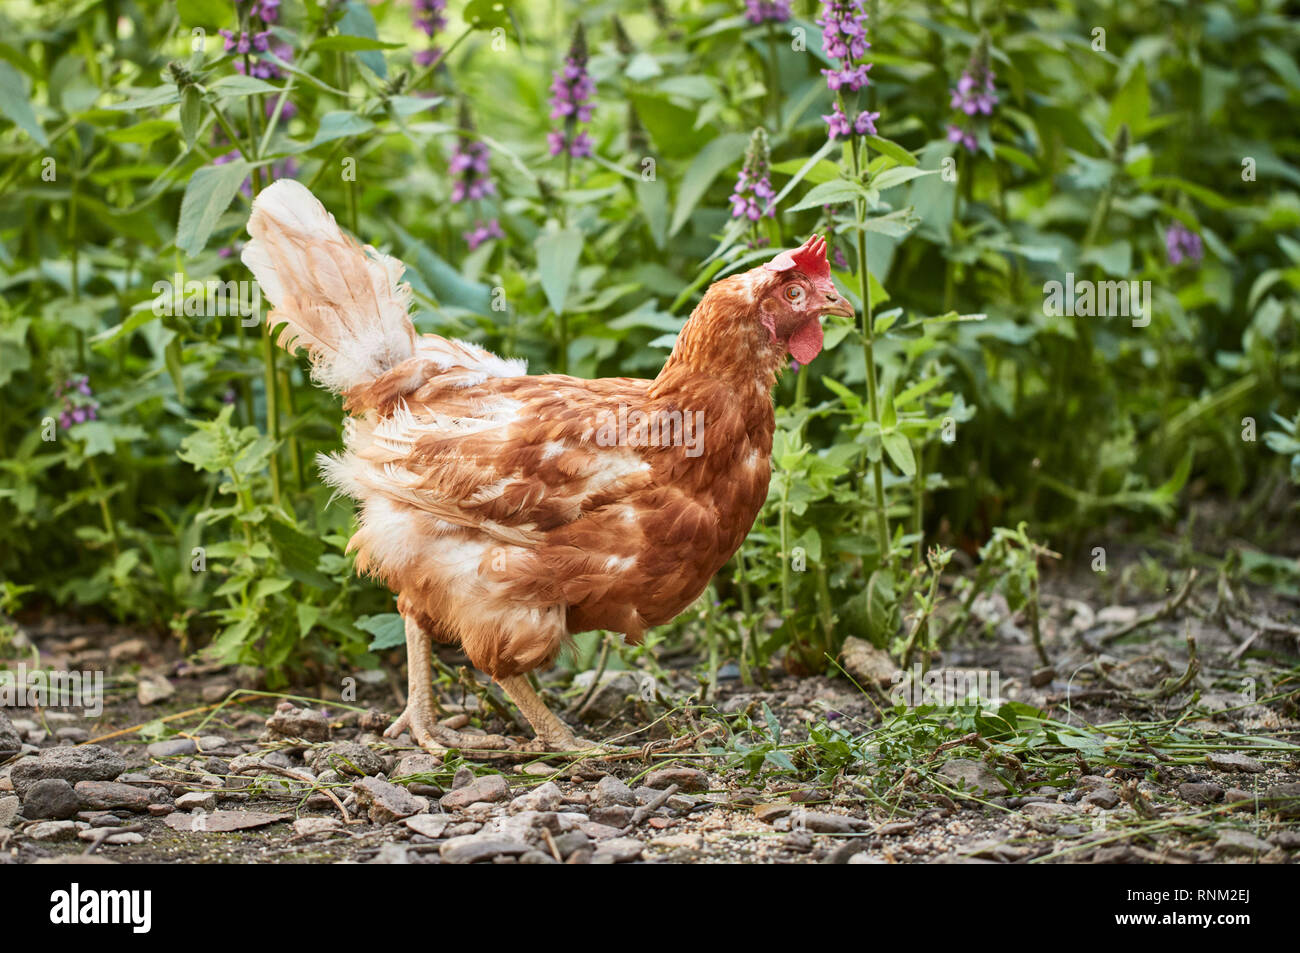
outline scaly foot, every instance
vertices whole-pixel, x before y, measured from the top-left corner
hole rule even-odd
[[[477,734],[458,731],[437,723],[428,711],[408,705],[403,714],[383,733],[386,738],[395,739],[405,731],[409,731],[413,741],[429,753],[441,756],[449,749],[503,751],[518,747],[515,743],[503,736],[494,734]]]

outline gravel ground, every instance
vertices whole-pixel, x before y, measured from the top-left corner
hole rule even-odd
[[[608,672],[584,710],[583,734],[630,745],[617,755],[569,761],[520,752],[434,756],[381,733],[400,706],[387,672],[361,675],[352,702],[301,686],[293,697],[237,692],[255,683],[254,673],[186,663],[140,633],[52,620],[25,632],[47,668],[109,671],[105,710],[93,719],[76,709],[0,708],[0,863],[473,863],[512,863],[1295,862],[1300,855],[1300,760],[1294,637],[1269,630],[1233,658],[1246,635],[1225,616],[1191,600],[1122,639],[1102,646],[1105,633],[1168,606],[1168,599],[1097,608],[1061,586],[1044,597],[1043,631],[1052,667],[1040,665],[1027,634],[994,603],[980,607],[986,635],[947,654],[943,667],[997,671],[997,701],[1032,706],[1062,725],[1111,727],[1077,750],[999,734],[980,722],[968,733],[958,716],[916,718],[888,708],[889,663],[869,651],[844,662],[859,678],[795,677],[773,670],[764,686],[747,686],[724,667],[712,702],[701,703],[689,656],[658,676],[652,698],[641,673]],[[446,724],[465,732],[524,734],[486,687],[465,677],[442,696]],[[835,741],[860,745],[847,760]],[[1189,671],[1189,634],[1198,657]]]

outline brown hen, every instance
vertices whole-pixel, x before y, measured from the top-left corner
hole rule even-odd
[[[817,236],[759,267],[715,282],[694,310],[658,378],[585,380],[563,375],[528,376],[522,361],[501,359],[473,344],[414,333],[399,261],[351,241],[305,186],[281,179],[258,195],[247,229],[253,237],[241,256],[274,306],[267,325],[288,324],[277,342],[289,350],[308,349],[315,381],[343,395],[348,413],[344,453],[319,458],[326,481],[360,502],[359,528],[350,543],[359,569],[383,580],[394,591],[407,631],[409,703],[389,734],[406,730],[425,748],[506,746],[499,736],[462,737],[435,722],[430,668],[432,639],[459,644],[472,663],[503,686],[550,750],[571,751],[579,747],[570,730],[538,699],[525,674],[553,661],[571,634],[596,629],[618,632],[635,645],[648,627],[668,622],[693,602],[744,539],[766,497],[774,423],[771,387],[790,356],[805,365],[822,349],[821,315],[854,313],[831,283],[823,241]]]

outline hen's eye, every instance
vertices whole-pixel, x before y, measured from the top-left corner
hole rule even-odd
[[[791,285],[786,288],[785,294],[788,300],[792,302],[798,302],[804,297],[804,289],[798,285]]]

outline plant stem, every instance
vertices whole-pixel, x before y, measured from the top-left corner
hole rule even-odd
[[[860,226],[857,232],[857,260],[861,297],[863,304],[863,350],[869,415],[879,432],[880,413],[874,355],[873,308],[866,245],[866,231]],[[875,496],[877,541],[882,566],[891,559],[890,539],[883,485],[883,451],[881,456],[871,462]],[[863,139],[859,153],[858,136],[853,136],[851,151],[855,179],[860,182],[867,148]],[[866,218],[866,200],[859,200],[854,204],[857,223],[862,226]]]
[[[86,460],[91,478],[99,497],[98,504],[106,531],[110,537],[113,551],[116,556],[120,552],[118,532],[104,492],[105,488],[97,466],[93,458],[86,456]]]

